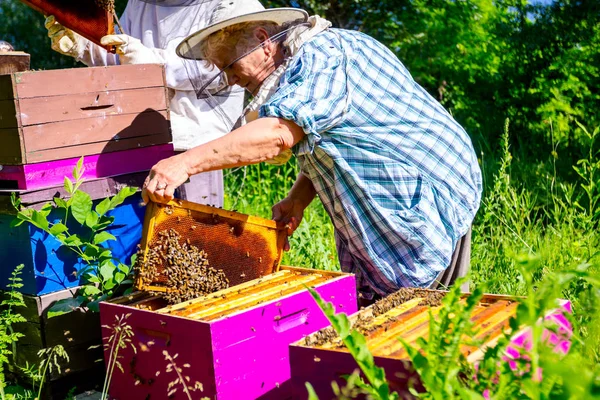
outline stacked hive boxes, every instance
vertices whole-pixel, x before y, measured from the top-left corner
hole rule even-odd
[[[80,157],[84,157],[84,183],[80,189],[88,193],[95,203],[115,194],[124,186],[140,187],[148,171],[156,162],[173,154],[169,118],[168,98],[163,66],[150,64],[58,70],[18,72],[0,76],[0,136],[3,142],[0,151],[0,290],[6,290],[9,277],[15,266],[24,263],[22,293],[27,295],[27,302],[37,307],[29,318],[28,335],[20,343],[32,347],[20,353],[33,355],[36,363],[35,350],[54,343],[44,327],[52,325],[45,318],[44,308],[49,302],[70,296],[80,283],[78,272],[84,264],[71,251],[61,248],[58,241],[35,227],[24,224],[13,228],[9,227],[15,213],[10,201],[11,192],[15,192],[25,207],[39,208],[57,196],[64,197],[63,183],[65,176],[70,177]],[[138,192],[109,213],[116,218],[110,231],[118,240],[109,243],[114,256],[126,264],[140,242],[144,209]],[[66,341],[66,347],[83,339],[99,340],[79,335],[77,340]],[[71,332],[67,321],[62,330]]]

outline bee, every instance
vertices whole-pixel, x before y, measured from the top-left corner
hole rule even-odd
[[[246,276],[245,273],[243,273],[239,275],[241,276],[239,277],[244,278]]]
[[[196,225],[192,225],[191,228],[193,230],[194,230],[198,227]]]

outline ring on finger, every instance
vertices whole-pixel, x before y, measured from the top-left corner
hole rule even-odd
[[[157,183],[156,189],[159,190],[164,190],[167,186],[167,184],[165,183],[159,183],[158,185]]]

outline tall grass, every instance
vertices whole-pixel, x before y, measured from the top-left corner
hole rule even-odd
[[[569,270],[583,261],[596,259],[600,249],[600,236],[597,231],[600,210],[598,206],[600,197],[600,162],[597,158],[599,129],[591,130],[579,124],[586,136],[588,143],[577,164],[565,167],[560,155],[566,146],[556,140],[552,151],[543,162],[533,164],[521,155],[513,155],[509,146],[511,133],[508,122],[504,126],[500,149],[493,153],[482,155],[480,160],[484,176],[484,194],[482,204],[474,222],[472,246],[472,286],[486,282],[490,292],[513,294],[525,294],[527,290],[515,267],[515,255],[525,252],[538,254],[541,259],[539,270],[533,276],[539,280],[548,272]],[[271,206],[286,196],[298,173],[298,168],[293,158],[288,164],[279,167],[261,164],[226,172],[226,196],[225,207],[249,214],[271,218]],[[306,211],[304,220],[290,241],[291,251],[283,259],[284,264],[332,270],[339,269],[331,223],[319,200],[315,199]],[[572,300],[577,299],[585,290],[573,283],[563,295]],[[591,271],[598,272],[594,265]]]

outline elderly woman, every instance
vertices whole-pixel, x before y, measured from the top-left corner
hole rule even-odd
[[[301,172],[287,197],[273,207],[273,218],[288,227],[289,235],[298,227],[306,208],[317,194],[334,224],[338,255],[342,270],[356,274],[362,297],[370,299],[388,294],[402,287],[436,287],[440,282],[446,286],[468,269],[470,253],[470,227],[479,206],[482,188],[480,170],[469,136],[441,105],[416,83],[394,54],[371,37],[358,32],[330,28],[328,22],[318,17],[308,17],[304,11],[295,9],[263,9],[257,2],[226,0],[216,9],[209,27],[187,38],[178,49],[180,56],[202,58],[224,70],[230,85],[240,85],[255,96],[247,110],[246,121],[254,119],[223,137],[156,164],[147,178],[144,194],[146,200],[166,202],[172,199],[174,189],[190,176],[201,172],[247,165],[288,156],[290,149],[297,157]]]

